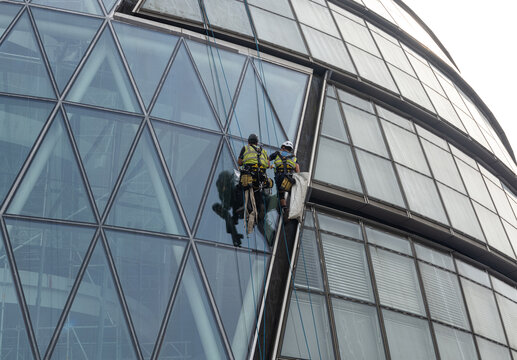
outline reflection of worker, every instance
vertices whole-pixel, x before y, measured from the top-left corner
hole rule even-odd
[[[285,196],[286,192],[290,194],[291,188],[295,181],[292,175],[293,172],[299,173],[300,169],[297,163],[297,158],[292,154],[293,150],[293,145],[291,141],[285,141],[281,147],[281,151],[277,151],[270,156],[269,160],[273,161],[275,166],[275,181],[278,192],[278,196],[282,210],[286,215],[287,209]]]
[[[243,202],[241,190],[234,185],[233,178],[233,173],[229,171],[222,171],[217,178],[216,185],[221,203],[216,203],[212,205],[213,211],[226,221],[226,232],[231,235],[234,246],[241,246],[243,235],[238,233],[236,225],[238,224],[239,218],[243,218],[243,214],[242,210]]]

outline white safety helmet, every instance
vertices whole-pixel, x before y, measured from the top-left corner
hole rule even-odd
[[[293,143],[290,141],[286,141],[282,144],[282,148],[283,147],[290,149],[291,152],[294,148]]]

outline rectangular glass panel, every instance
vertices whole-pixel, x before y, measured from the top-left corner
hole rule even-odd
[[[341,359],[374,359],[381,360],[385,358],[382,339],[377,314],[376,307],[336,299],[332,299],[332,304]]]
[[[517,303],[514,302],[498,294],[496,294],[497,301],[499,306],[499,308],[508,339],[510,347],[517,348]]]
[[[499,215],[503,218],[507,220],[515,226],[517,226],[517,221],[514,215],[510,204],[504,190],[490,181],[486,180],[485,182]]]
[[[321,134],[343,141],[348,143],[348,137],[344,122],[342,118],[340,110],[338,101],[327,97],[325,104],[323,116],[321,123]]]
[[[349,221],[342,219],[323,214],[319,212],[317,212],[318,218],[319,229],[335,233],[340,235],[362,240],[361,228],[358,223]]]
[[[374,108],[371,101],[364,99],[360,97],[344,91],[338,88],[339,99],[343,102],[344,102],[358,108],[371,113],[374,114]]]
[[[381,303],[381,304],[422,315],[425,313],[421,292],[413,259],[384,250],[370,246],[371,256]]]
[[[252,36],[251,28],[244,3],[234,0],[203,0],[208,18],[212,26],[216,26],[234,31],[240,33]]]
[[[455,271],[454,263],[452,257],[449,253],[443,253],[439,251],[423,246],[419,244],[415,244],[415,251],[416,249],[417,258],[430,263],[452,271]]]
[[[501,222],[500,218],[494,213],[482,206],[474,202],[474,207],[477,214],[487,240],[488,244],[508,255],[513,258],[515,258],[515,255],[513,251]]]
[[[322,244],[325,256],[325,262],[329,284],[330,292],[341,295],[372,302],[374,301],[368,265],[365,253],[364,244],[321,233]]]
[[[405,238],[376,229],[366,226],[365,228],[369,243],[375,244],[389,249],[409,255],[412,255],[412,251],[411,249],[410,242]]]
[[[302,24],[301,26],[312,55],[312,56],[331,65],[335,66],[344,70],[355,74],[356,72],[345,46],[341,40],[309,27]]]
[[[448,185],[464,194],[466,193],[466,191],[452,155],[448,152],[436,146],[425,140],[421,141],[435,179]]]
[[[255,5],[264,9],[266,9],[275,13],[281,15],[291,18],[293,18],[293,14],[288,0],[248,0],[248,4]]]
[[[168,1],[160,0],[146,0],[142,8],[148,10],[168,15],[171,15],[191,20],[199,21],[203,21],[201,14],[198,0],[166,0]]]
[[[488,287],[490,287],[490,282],[489,277],[485,270],[478,269],[478,268],[464,262],[456,258],[456,262],[459,274]]]
[[[470,328],[466,311],[457,275],[427,264],[419,262],[420,269],[430,312],[432,318],[461,328],[469,330]]]
[[[428,321],[387,310],[382,310],[385,325],[388,339],[389,347],[392,359],[403,360],[432,360],[436,359],[434,351]]]
[[[491,276],[492,285],[494,290],[516,302],[517,302],[517,289],[514,287],[493,276]]]
[[[511,360],[509,349],[500,345],[479,337],[476,337],[480,354],[482,360]]]
[[[358,71],[359,75],[365,79],[382,86],[396,93],[399,93],[394,81],[384,61],[377,57],[352,45],[347,45]]]
[[[438,221],[447,224],[448,222],[435,184],[433,180],[425,176],[401,166],[397,165],[397,169],[404,189],[409,206],[411,210]]]
[[[344,40],[366,51],[379,57],[381,56],[379,51],[372,37],[368,28],[364,24],[362,25],[348,18],[336,13],[333,13]]]
[[[410,53],[406,52],[408,55],[409,60],[413,66],[414,70],[416,71],[417,75],[421,81],[429,86],[434,90],[438,92],[442,95],[446,95],[445,94],[437,79],[435,75],[426,61],[415,54]]]
[[[377,34],[376,32],[372,32],[373,36],[377,44],[381,50],[383,56],[386,61],[396,66],[402,70],[412,75],[415,75],[414,71],[411,66],[404,52],[398,43],[394,43],[382,36]]]
[[[403,117],[376,104],[377,111],[379,116],[409,131],[414,132],[415,132],[412,121],[409,120]]]
[[[356,151],[359,164],[363,177],[368,195],[394,204],[401,207],[405,207],[400,188],[394,171],[392,162],[382,158],[360,150]]]
[[[408,99],[412,101],[433,112],[435,111],[425,91],[421,84],[417,79],[403,71],[395,67],[390,64],[387,64],[397,84],[401,94]]]
[[[435,323],[434,324],[434,329],[437,341],[441,360],[474,360],[478,359],[472,335],[468,333]]]
[[[445,151],[449,152],[449,149],[446,141],[433,133],[422,127],[418,125],[416,125],[417,132],[420,137],[425,139],[444,150]]]
[[[432,102],[435,107],[437,114],[451,124],[463,131],[466,131],[460,119],[456,113],[453,106],[448,99],[437,93],[433,89],[426,88],[429,96]]]
[[[298,27],[295,21],[254,7],[250,5],[250,9],[259,38],[266,41],[291,49],[304,54],[308,54]]]
[[[321,354],[321,359],[334,359],[326,302],[323,296],[297,291],[291,297],[281,353],[282,355],[293,357],[297,359],[319,359]]]
[[[381,121],[386,137],[388,143],[394,160],[410,168],[418,171],[427,175],[430,175],[426,160],[418,139],[416,135],[386,121]]]
[[[347,189],[359,192],[362,192],[362,189],[353,157],[349,146],[336,141],[331,140],[324,137],[320,137],[320,141],[318,147],[318,152],[314,176],[314,180],[319,180]]]
[[[323,283],[317,244],[316,233],[312,230],[304,229],[301,236],[297,262],[296,272],[294,281],[296,286],[302,287],[306,289],[310,288],[323,291]]]
[[[292,0],[291,2],[296,13],[299,21],[314,28],[336,37],[339,37],[339,33],[335,25],[329,10],[325,6],[321,6],[308,0]]]
[[[342,104],[344,114],[354,145],[383,156],[388,157],[386,146],[383,139],[377,118],[376,116],[355,108],[346,104]]]
[[[484,237],[479,224],[471,202],[469,198],[443,185],[437,184],[440,192],[452,226],[456,229],[461,231],[478,239],[484,242]]]
[[[475,333],[479,334],[491,339],[504,343],[506,342],[502,326],[493,293],[490,289],[485,288],[470,281],[465,279],[461,279],[461,283],[463,287],[464,292],[472,323]]]

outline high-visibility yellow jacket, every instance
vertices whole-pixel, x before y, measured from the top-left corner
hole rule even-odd
[[[273,159],[275,167],[275,172],[282,172],[285,170],[285,172],[290,173],[294,172],[296,168],[296,166],[297,158],[293,155],[283,156],[278,152],[272,155],[276,155],[277,156]],[[285,169],[284,168],[285,165]]]
[[[243,167],[247,165],[250,166],[257,165],[263,170],[267,169],[268,165],[268,156],[266,151],[260,147],[252,145],[246,145],[242,158]]]

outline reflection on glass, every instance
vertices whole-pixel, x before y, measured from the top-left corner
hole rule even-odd
[[[177,205],[173,197],[163,169],[161,165],[148,129],[145,129],[136,148],[107,218],[107,223],[112,225],[175,234],[185,234],[185,230],[179,214]]]
[[[143,354],[146,359],[150,358],[156,339],[175,281],[186,243],[171,239],[154,237],[114,231],[106,231],[107,238],[124,294],[139,341]]]
[[[21,7],[13,4],[7,3],[0,3],[0,38],[3,34],[3,33],[10,24],[13,19],[20,9]]]
[[[100,19],[77,15],[35,8],[31,8],[46,54],[53,72],[54,77],[60,90],[62,91],[90,44],[95,34],[102,22]]]
[[[93,14],[98,15],[103,15],[100,7],[96,0],[84,0],[80,1],[60,0],[32,0],[32,3],[44,5],[62,9],[75,11]]]
[[[105,359],[122,360],[137,359],[128,331],[127,326],[104,251],[102,244],[99,240],[94,251],[84,274],[82,281],[72,305],[70,312],[65,322],[53,353],[53,358],[60,359]]]
[[[255,329],[254,325],[257,319],[258,311],[254,306],[260,306],[261,296],[261,289],[264,284],[264,277],[267,258],[261,254],[251,254],[246,252],[205,245],[198,245],[198,247],[206,274],[229,340],[236,359],[245,359],[251,335]]]
[[[94,222],[94,218],[91,206],[88,199],[86,188],[79,170],[63,120],[62,114],[58,112],[53,122],[36,154],[35,158],[24,177],[11,202],[8,209],[8,213],[57,219]]]
[[[164,14],[171,15],[192,20],[198,21],[202,21],[202,16],[201,14],[198,0],[166,0],[168,1],[160,0],[146,0],[143,5],[142,9],[148,10]]]
[[[211,26],[221,27],[239,33],[251,36],[253,36],[247,13],[245,8],[245,4],[236,0],[203,0],[204,5],[205,7],[206,15]]]
[[[17,360],[26,360],[33,359],[32,353],[27,336],[24,322],[20,308],[18,304],[18,300],[9,265],[6,252],[3,243],[4,243],[2,234],[0,232],[0,294],[1,302],[0,315],[2,320],[0,323],[0,358],[5,359],[14,359],[13,354]]]
[[[52,88],[51,82],[38,45],[27,12],[20,17],[15,25],[0,45],[0,76],[2,80],[0,83],[0,91],[10,93],[37,96],[47,98],[55,98],[55,94]]]
[[[7,228],[12,245],[26,300],[29,310],[41,357],[45,354],[49,342],[62,311],[78,271],[83,261],[85,253],[93,237],[94,230],[89,228],[80,228],[55,224],[39,223],[32,221],[6,220]]]
[[[27,99],[19,99],[12,97],[0,96],[0,146],[2,153],[0,157],[0,197],[0,204],[4,199],[34,142],[50,113],[54,105],[53,103]]]
[[[158,359],[169,359],[173,357],[199,359],[206,359],[221,360],[227,358],[219,331],[216,324],[212,309],[198,271],[194,258],[191,254],[186,266],[174,303]]]
[[[141,112],[140,107],[119,53],[111,34],[109,27],[105,27],[102,35],[97,42],[94,49],[88,58],[75,82],[67,96],[67,100],[74,102],[82,103],[132,112]]]

